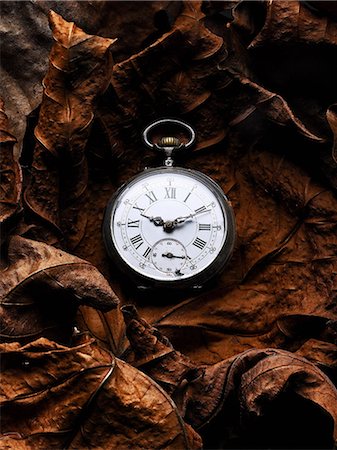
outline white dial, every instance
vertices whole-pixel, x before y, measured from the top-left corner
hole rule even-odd
[[[138,176],[119,191],[111,206],[108,218],[108,232],[105,230],[105,242],[111,238],[114,249],[125,264],[140,275],[153,280],[172,282],[192,278],[209,268],[223,250],[228,232],[228,218],[224,205],[227,201],[224,194],[219,194],[220,188],[200,173],[177,168],[149,170]]]

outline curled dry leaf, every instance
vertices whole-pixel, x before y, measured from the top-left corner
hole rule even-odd
[[[301,1],[285,2],[279,0],[273,1],[267,2],[267,11],[265,23],[263,27],[259,33],[251,43],[250,46],[255,47],[263,45],[267,42],[271,45],[278,42],[284,44],[293,40],[295,35],[297,41],[308,43],[335,45],[337,44],[337,25],[335,21],[327,15],[317,14]]]
[[[1,448],[118,448],[157,449],[161,448],[196,449],[201,447],[201,441],[198,435],[184,423],[171,399],[160,387],[144,374],[126,363],[115,358],[84,335],[78,337],[73,347],[65,347],[43,338],[23,346],[16,343],[0,345],[2,369],[1,395],[2,423]]]
[[[66,22],[62,17],[51,11],[50,16],[50,24],[55,42],[51,50],[49,70],[44,80],[44,93],[35,134],[37,142],[34,152],[30,184],[25,192],[25,202],[28,207],[43,223],[47,223],[56,232],[65,233],[67,245],[74,248],[85,232],[86,222],[85,196],[87,185],[87,164],[85,149],[93,117],[94,107],[97,96],[105,90],[110,79],[111,57],[108,49],[115,40],[86,34],[72,22]]]
[[[246,64],[251,68],[254,75],[253,81],[283,97],[295,117],[302,122],[311,133],[326,139],[329,133],[325,115],[328,106],[335,101],[335,94],[334,67],[337,54],[337,24],[332,15],[326,14],[318,9],[310,6],[310,2],[298,1],[287,2],[279,1],[264,2],[243,2],[238,5],[233,26],[237,31],[240,39],[244,38],[246,43],[248,59]],[[257,30],[251,29],[252,24],[258,24]]]
[[[317,365],[323,372],[327,374],[336,387],[337,383],[337,348],[336,344],[334,344],[316,339],[309,339],[296,351],[296,355],[301,356],[309,360],[313,363]]]
[[[135,307],[131,305],[124,305],[122,309],[126,325],[126,334],[130,343],[130,349],[124,356],[129,363],[138,368],[147,374],[158,383],[174,398],[175,391],[187,380],[195,377],[196,367],[189,359],[173,348],[168,339],[144,320],[140,318]]]
[[[1,330],[1,340],[26,342],[44,336],[60,342],[68,342],[72,334],[76,310],[82,304],[92,306],[102,311],[106,311],[116,307],[118,300],[107,282],[94,266],[87,262],[53,247],[17,236],[12,238],[9,244],[7,259],[7,268],[2,271],[0,284]]]
[[[337,104],[334,104],[329,107],[327,111],[327,119],[328,121],[333,134],[333,140],[332,155],[333,159],[337,164]]]
[[[270,349],[263,350],[249,350],[231,359],[206,368],[200,378],[191,382],[185,394],[186,420],[197,428],[205,426],[212,427],[212,423],[216,422],[218,428],[213,430],[217,434],[213,436],[213,444],[221,442],[225,448],[235,444],[250,448],[261,445],[271,447],[284,445],[284,448],[297,448],[297,445],[313,448],[330,448],[337,436],[337,390],[326,375],[313,364],[305,359],[288,352]],[[287,429],[287,418],[282,414],[289,414],[296,422],[292,427],[289,420]],[[302,419],[312,423],[312,429],[300,425]],[[303,402],[299,401],[298,396],[306,400]],[[286,399],[285,405],[281,402]],[[297,417],[292,413],[296,411]]]
[[[240,90],[244,98],[248,99],[248,105],[244,102],[240,105],[242,109],[238,113],[231,121],[229,125],[234,126],[247,119],[250,115],[256,111],[260,112],[268,119],[282,126],[288,126],[290,130],[293,126],[296,130],[301,133],[306,137],[312,140],[320,142],[325,140],[321,137],[316,135],[312,132],[302,123],[300,119],[296,117],[286,101],[279,95],[273,92],[268,91],[261,86],[242,76],[234,73],[229,70],[228,73],[232,75],[234,79],[242,85]]]
[[[13,147],[16,142],[15,138],[9,131],[8,120],[4,108],[4,103],[0,98],[0,174],[1,172],[0,185],[1,192],[0,201],[0,225],[2,228],[1,239],[4,239],[6,227],[10,224],[11,219],[17,214],[20,209],[20,200],[22,184],[22,178],[21,169],[16,157],[14,155]]]

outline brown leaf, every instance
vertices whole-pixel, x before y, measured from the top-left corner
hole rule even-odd
[[[116,307],[118,300],[103,276],[89,263],[48,245],[19,237],[13,237],[9,243],[7,268],[3,270],[0,285],[2,335],[1,340],[6,341],[18,340],[26,342],[41,336],[52,338],[60,342],[67,342],[72,334],[76,310],[81,304],[90,305],[100,310],[106,311]]]
[[[217,421],[218,430],[223,430],[215,437],[226,447],[234,443],[247,447],[265,445],[268,441],[270,447],[283,444],[285,448],[296,448],[296,438],[303,445],[327,445],[323,441],[332,443],[331,438],[337,438],[337,390],[326,375],[313,364],[305,359],[284,351],[266,349],[262,350],[249,350],[231,359],[206,368],[203,375],[188,386],[186,397],[186,420],[198,428],[208,422],[211,428],[213,421]],[[313,429],[304,428],[307,436],[300,436],[303,431],[298,422],[294,427],[294,434],[291,436],[291,427],[282,429],[282,418],[278,424],[273,406],[287,409],[289,416],[293,407],[297,415],[302,414],[313,421]],[[319,428],[320,407],[325,415],[325,425],[329,435],[325,435]],[[296,396],[303,397],[308,403],[297,403]],[[333,419],[334,427],[330,428],[329,420]],[[286,403],[282,406],[282,398],[287,398]],[[313,405],[319,405],[318,409],[312,409]],[[307,415],[305,408],[310,413],[313,417]],[[270,430],[265,428],[269,424]],[[315,442],[310,442],[311,437]],[[287,422],[286,417],[283,422]]]
[[[73,348],[60,345],[46,339],[40,339],[22,347],[17,343],[0,345],[2,369],[1,404],[3,413],[1,447],[6,448],[131,448],[201,448],[201,441],[197,434],[189,427],[185,425],[173,402],[163,390],[144,374],[103,350],[83,335]]]
[[[281,96],[287,104],[295,117],[302,122],[307,130],[317,136],[327,138],[328,134],[325,113],[328,106],[335,101],[334,94],[334,63],[336,59],[337,29],[333,16],[325,14],[310,5],[310,2],[294,1],[290,2],[276,1],[269,2],[242,2],[237,6],[233,28],[237,32],[240,41],[244,40],[247,49],[246,60],[243,65],[252,73],[243,75],[264,88]],[[238,50],[241,60],[245,52]]]
[[[76,316],[76,323],[80,330],[90,331],[91,336],[92,334],[102,347],[112,352],[115,356],[120,357],[125,351],[129,344],[126,335],[125,324],[123,316],[119,307],[107,312],[88,306],[81,305]]]
[[[140,318],[135,307],[131,305],[125,305],[122,309],[126,325],[126,334],[130,343],[130,348],[125,355],[127,361],[144,372],[157,382],[174,398],[174,393],[181,385],[185,381],[195,376],[196,366],[187,358],[179,352],[175,351],[167,338],[150,325],[144,320]]]
[[[260,32],[250,44],[251,47],[257,47],[263,45],[268,41],[268,46],[277,42],[285,43],[294,38],[294,35],[299,42],[312,42],[316,44],[322,43],[332,45],[337,45],[337,24],[328,16],[320,15],[316,14],[312,11],[300,1],[287,2],[279,1],[272,1],[267,4],[268,9],[267,14],[266,21]]]
[[[336,344],[333,344],[316,339],[309,339],[296,351],[296,355],[303,357],[307,359],[318,366],[321,370],[327,374],[331,380],[336,386],[337,382],[337,348]]]
[[[318,136],[309,130],[295,115],[285,100],[279,95],[273,92],[267,90],[247,78],[237,74],[233,74],[234,78],[242,85],[242,93],[249,101],[249,103],[243,111],[240,111],[240,114],[232,119],[229,125],[234,126],[246,119],[256,110],[262,113],[270,120],[280,125],[285,126],[294,127],[298,129],[298,131],[308,138],[320,142],[324,141],[324,138]]]
[[[337,163],[337,104],[334,104],[329,107],[326,114],[328,122],[332,131],[333,135],[333,139],[332,156],[335,163]]]
[[[13,147],[16,142],[16,138],[9,133],[8,119],[4,110],[4,103],[0,98],[0,153],[1,191],[0,204],[1,208],[0,213],[0,225],[3,229],[1,240],[5,238],[4,232],[11,219],[17,214],[20,209],[20,200],[22,184],[22,178],[21,169],[16,157],[14,155]]]
[[[87,183],[87,165],[85,149],[93,117],[94,106],[97,96],[105,90],[110,79],[111,57],[108,49],[115,40],[86,34],[72,22],[66,22],[62,17],[51,11],[50,22],[55,42],[51,52],[49,70],[44,80],[44,95],[35,132],[37,143],[35,148],[31,182],[25,193],[25,201],[28,207],[40,218],[52,225],[55,230],[65,233],[69,246],[74,248],[86,230],[86,212],[84,206]]]

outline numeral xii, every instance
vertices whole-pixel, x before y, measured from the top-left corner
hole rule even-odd
[[[174,199],[176,199],[176,188],[174,187],[165,187],[165,193],[166,191],[165,199],[169,198]]]

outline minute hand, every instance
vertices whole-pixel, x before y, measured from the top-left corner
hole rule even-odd
[[[181,224],[185,222],[187,220],[194,217],[195,216],[199,214],[202,214],[210,211],[212,210],[208,209],[193,213],[189,214],[191,215],[185,216],[180,216],[176,218],[173,222],[175,223],[173,224]]]

